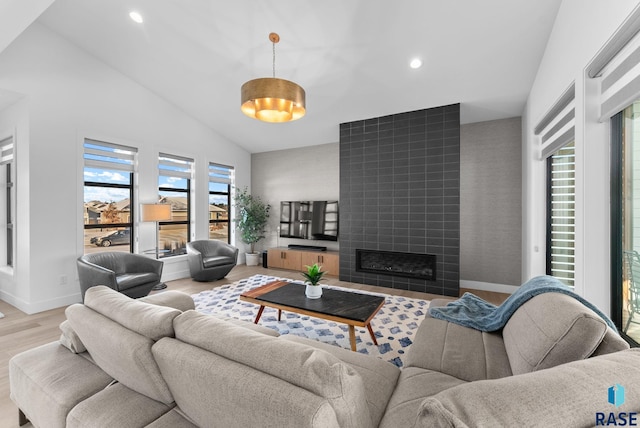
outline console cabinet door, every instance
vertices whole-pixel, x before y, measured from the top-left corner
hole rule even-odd
[[[301,254],[299,251],[287,250],[282,251],[283,255],[283,268],[291,270],[301,270]]]
[[[280,249],[275,248],[270,250],[269,248],[267,257],[268,261],[268,267],[283,268],[284,266],[284,261],[285,259],[283,255],[285,251]]]
[[[302,271],[306,270],[305,266],[309,266],[317,263],[322,266],[322,270],[327,272],[327,274],[335,276],[339,276],[339,259],[336,254],[328,253],[308,252],[304,252],[302,258]]]

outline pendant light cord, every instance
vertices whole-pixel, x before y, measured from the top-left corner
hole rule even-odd
[[[275,42],[272,42],[273,56],[273,78],[275,78],[275,55],[276,57],[275,48]]]

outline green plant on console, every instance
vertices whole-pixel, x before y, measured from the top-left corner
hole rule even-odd
[[[318,285],[318,283],[322,278],[326,272],[321,270],[322,266],[320,266],[316,263],[311,266],[304,266],[307,268],[307,272],[302,272],[302,274],[307,280],[311,285]]]
[[[265,230],[268,220],[271,206],[263,202],[259,197],[251,195],[246,187],[242,190],[237,191],[234,199],[236,210],[236,216],[234,220],[237,228],[240,232],[240,239],[245,243],[250,245],[250,252],[255,254],[255,244],[259,241],[264,238]]]

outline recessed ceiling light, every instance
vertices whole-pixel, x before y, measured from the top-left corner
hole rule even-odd
[[[137,23],[143,23],[143,19],[142,15],[139,12],[135,11],[131,11],[129,15],[132,20]]]
[[[414,69],[420,68],[422,65],[422,60],[416,58],[412,60],[411,59],[410,66],[413,70]]]

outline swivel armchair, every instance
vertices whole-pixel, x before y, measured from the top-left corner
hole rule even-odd
[[[191,277],[197,281],[211,281],[220,279],[226,276],[237,263],[238,249],[235,247],[220,241],[212,240],[199,240],[186,243],[188,260]]]
[[[105,285],[132,298],[137,298],[147,296],[152,288],[161,283],[161,276],[164,262],[140,255],[126,252],[97,252],[83,255],[77,259],[77,267],[83,302],[86,290],[92,286]]]

